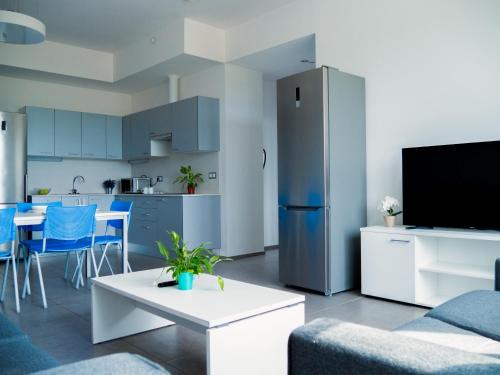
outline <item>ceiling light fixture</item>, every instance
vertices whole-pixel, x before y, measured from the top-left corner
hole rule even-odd
[[[45,40],[46,30],[45,24],[35,18],[19,12],[4,10],[0,10],[0,42],[12,44],[35,44],[43,42]]]

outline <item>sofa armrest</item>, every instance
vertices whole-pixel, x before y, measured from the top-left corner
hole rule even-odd
[[[500,259],[499,257],[496,261],[495,266],[495,289],[496,291],[500,291]]]
[[[427,374],[498,374],[500,370],[500,359],[462,351],[414,339],[398,334],[349,323],[326,319],[318,319],[297,329],[291,334],[289,342],[289,375],[324,374],[378,374],[382,375],[403,374],[415,374],[420,375]]]

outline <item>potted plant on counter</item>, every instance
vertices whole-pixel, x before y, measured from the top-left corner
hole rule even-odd
[[[379,203],[378,210],[384,214],[384,222],[387,227],[394,227],[395,225],[397,215],[401,214],[403,212],[400,210],[398,210],[399,206],[399,201],[395,198],[387,196]]]
[[[106,194],[112,194],[112,192],[114,188],[116,185],[116,181],[110,179],[103,181],[103,186],[105,189]]]
[[[181,183],[187,186],[187,190],[188,194],[195,194],[195,190],[199,183],[205,182],[204,181],[201,173],[195,173],[190,165],[186,166],[181,166],[180,171],[181,175],[177,177],[174,181],[176,183]]]
[[[170,237],[172,245],[172,249],[168,249],[161,241],[157,241],[159,251],[164,258],[166,263],[166,269],[167,274],[171,271],[173,279],[178,282],[178,289],[183,290],[191,290],[193,286],[193,276],[202,273],[213,274],[213,269],[216,264],[225,261],[232,260],[229,258],[215,255],[213,252],[206,248],[207,243],[203,243],[190,251],[185,242],[181,240],[179,235],[174,231],[167,231]],[[222,291],[224,290],[224,280],[217,274],[217,281],[219,286]]]

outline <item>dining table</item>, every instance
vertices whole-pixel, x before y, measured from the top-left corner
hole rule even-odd
[[[122,273],[128,273],[128,212],[118,211],[111,211],[97,210],[95,216],[96,221],[119,220],[123,220],[122,239]],[[21,213],[17,212],[14,219],[15,226],[35,225],[42,224],[45,219],[45,213],[41,212],[31,212]],[[89,278],[91,274],[91,261],[87,251],[86,273]]]

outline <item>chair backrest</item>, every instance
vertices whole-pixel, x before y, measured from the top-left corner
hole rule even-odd
[[[110,207],[110,211],[113,211],[128,212],[128,221],[130,224],[131,216],[131,209],[132,211],[133,202],[129,201],[116,201],[116,200],[112,202]],[[123,221],[121,220],[107,220],[107,225],[112,227],[116,229],[123,229]]]
[[[86,206],[55,207],[51,206],[47,207],[46,215],[46,219],[44,223],[43,237],[47,239],[72,240],[77,240],[92,236],[94,235],[95,229],[95,216],[97,205],[90,205]]]
[[[0,209],[0,245],[15,240],[16,233],[16,227],[14,223],[14,219],[16,211],[16,208],[8,208],[4,209]]]
[[[63,206],[61,201],[54,201],[56,202],[38,203],[17,203],[17,211],[21,213],[25,213],[31,211],[33,206],[48,206],[46,207],[52,206],[59,207]],[[42,223],[43,224],[22,226],[19,228],[25,231],[33,231],[31,232],[43,231],[44,227],[44,224]]]

